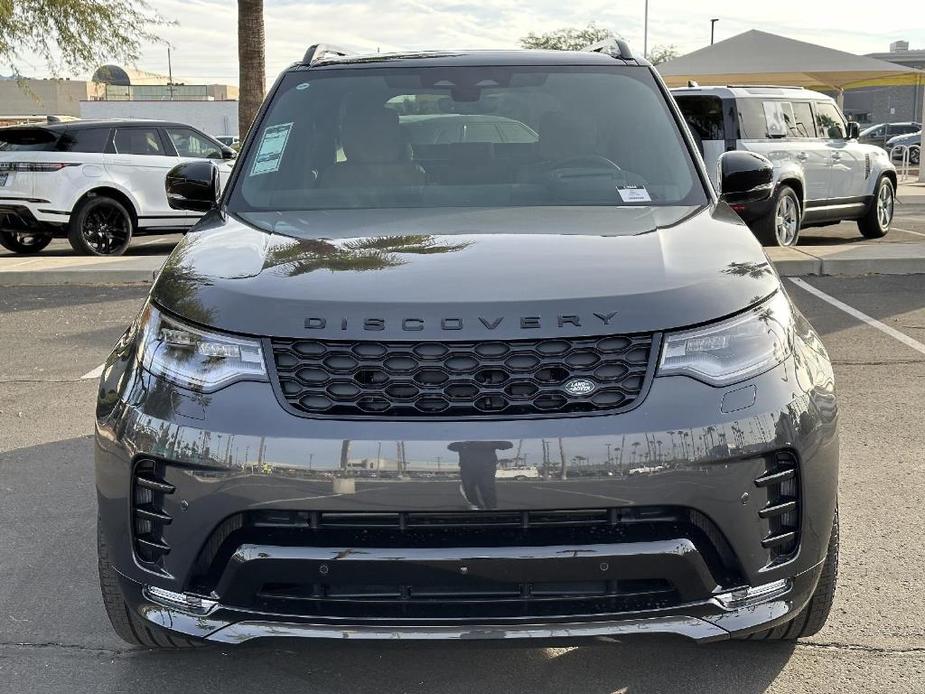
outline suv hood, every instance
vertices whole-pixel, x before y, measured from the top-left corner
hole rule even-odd
[[[170,255],[151,293],[154,300],[167,310],[196,323],[238,333],[269,336],[363,339],[511,339],[550,335],[586,335],[659,331],[710,321],[740,311],[776,290],[780,282],[757,241],[726,204],[711,207],[537,208],[350,211],[285,213],[252,217],[249,224],[216,211],[208,214]]]

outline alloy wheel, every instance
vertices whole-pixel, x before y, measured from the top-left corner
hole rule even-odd
[[[775,213],[775,232],[779,245],[784,246],[790,246],[795,242],[798,230],[799,223],[797,206],[792,197],[788,195],[782,195],[778,201]]]
[[[81,235],[89,247],[97,254],[105,255],[122,248],[128,241],[130,236],[131,222],[122,210],[112,204],[100,203],[93,207],[87,215],[81,229]]]
[[[877,219],[880,226],[884,230],[888,228],[892,219],[894,207],[893,193],[891,185],[885,180],[881,185],[878,195],[877,202]]]

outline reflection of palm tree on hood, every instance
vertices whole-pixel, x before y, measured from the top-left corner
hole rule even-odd
[[[210,324],[214,313],[214,309],[205,307],[200,300],[199,292],[203,286],[211,284],[206,276],[194,269],[193,265],[188,260],[187,255],[192,245],[184,243],[177,246],[167,262],[172,268],[169,281],[158,283],[157,290],[158,300],[161,304],[169,307],[173,312],[200,324],[206,325]]]
[[[749,277],[753,279],[760,279],[765,276],[772,274],[771,268],[769,262],[730,262],[722,272],[729,275],[741,277]]]
[[[357,271],[380,270],[402,265],[408,262],[400,256],[406,254],[421,255],[447,253],[461,251],[472,243],[466,242],[452,244],[440,243],[432,235],[398,235],[366,238],[337,242],[320,239],[294,240],[287,245],[274,248],[268,251],[265,263],[265,268],[281,268],[288,276],[295,276],[319,270],[342,271]]]

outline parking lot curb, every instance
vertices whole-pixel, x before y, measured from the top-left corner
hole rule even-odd
[[[5,272],[0,268],[0,287],[34,286],[93,285],[130,285],[134,284],[145,285],[152,284],[157,275],[157,271],[133,270],[124,270],[116,269],[93,272],[78,270],[36,270],[20,272]]]
[[[146,256],[97,258],[82,256],[34,256],[0,257],[0,287],[31,286],[132,284],[152,284],[167,256]]]
[[[818,275],[822,274],[822,261],[800,249],[794,248],[767,248],[766,253],[776,269],[781,276],[795,276]]]

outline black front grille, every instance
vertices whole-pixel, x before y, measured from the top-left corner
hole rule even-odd
[[[302,413],[319,416],[437,417],[510,416],[621,411],[632,407],[641,396],[650,374],[654,339],[650,334],[583,338],[471,342],[359,342],[286,339],[272,339],[271,345],[281,393],[290,407]],[[562,387],[573,378],[590,379],[597,388],[587,395],[571,395]]]
[[[673,607],[680,603],[679,595],[670,582],[663,579],[635,579],[629,580],[514,583],[478,581],[469,581],[462,584],[378,584],[266,583],[257,591],[252,607],[263,611],[321,617],[351,618],[452,619],[496,619],[526,617],[559,617],[583,615],[608,615]]]
[[[766,505],[758,513],[759,517],[767,522],[767,534],[761,544],[768,552],[769,563],[778,563],[789,559],[796,553],[800,539],[800,485],[798,460],[792,451],[779,451],[768,456],[766,470],[755,482],[756,487],[767,491]]]
[[[442,512],[334,512],[269,510],[249,511],[231,516],[216,528],[198,556],[192,586],[196,592],[213,592],[237,549],[247,544],[295,547],[405,548],[522,547],[574,546],[642,542],[686,538],[693,542],[720,586],[738,586],[743,582],[741,570],[728,542],[710,519],[695,510],[680,507],[641,506],[635,507],[517,511]],[[464,592],[489,593],[501,601],[515,592],[532,600],[552,591],[561,597],[570,590],[583,599],[609,600],[615,605],[627,597],[664,600],[674,599],[673,585],[655,585],[664,577],[655,575],[644,591],[638,584],[634,592],[653,593],[645,596],[630,596],[630,582],[593,580],[569,587],[479,584],[470,580],[442,588],[432,585],[378,583],[372,575],[367,582],[344,585],[319,583],[269,584],[260,589],[266,599],[302,598],[315,599],[320,595],[344,600],[349,592],[364,593],[405,594],[404,600],[429,597],[436,590],[447,590],[462,601]]]
[[[172,517],[164,511],[164,500],[166,496],[174,493],[175,488],[164,479],[166,464],[150,460],[140,460],[135,465],[133,473],[132,490],[133,537],[135,552],[140,560],[147,563],[156,563],[165,555],[169,553],[170,549],[163,537],[164,528],[172,522]]]

